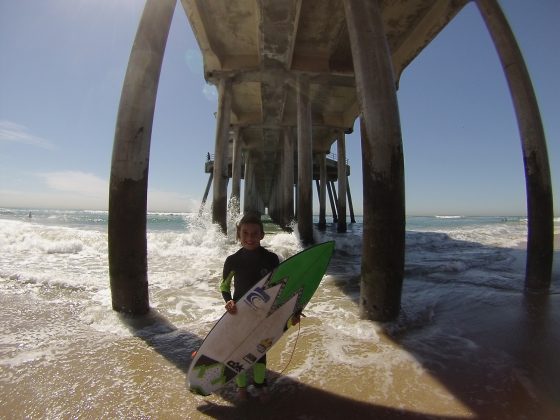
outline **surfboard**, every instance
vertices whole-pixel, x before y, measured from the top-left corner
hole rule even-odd
[[[207,335],[191,362],[188,374],[188,379],[191,391],[201,395],[210,395],[230,381],[241,372],[247,370],[275,344],[283,334],[288,320],[295,314],[302,311],[317,289],[330,261],[334,248],[334,241],[329,241],[309,248],[285,260],[274,270],[265,276],[236,303],[237,313],[233,315],[227,312],[218,321]]]

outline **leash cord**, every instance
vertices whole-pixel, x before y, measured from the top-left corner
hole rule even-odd
[[[301,320],[298,324],[298,331],[292,350],[291,354],[287,363],[280,373],[280,375],[284,374],[284,373],[289,366],[292,360],[297,344],[300,335],[301,329]]]

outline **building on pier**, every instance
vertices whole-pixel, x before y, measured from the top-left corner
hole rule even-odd
[[[318,154],[313,157],[312,179],[316,186],[319,205],[319,219],[317,227],[321,230],[326,228],[326,202],[327,196],[322,189],[327,189],[332,221],[337,224],[337,232],[346,232],[347,217],[338,217],[341,212],[341,205],[348,204],[350,223],[355,223],[355,217],[350,188],[347,184],[345,203],[341,204],[344,197],[339,198],[336,185],[340,177],[345,177],[345,183],[350,174],[350,167],[347,158],[344,165],[339,165],[337,154],[330,153],[326,155]],[[246,189],[243,199],[239,196],[240,186],[233,187],[230,196],[230,205],[238,206],[241,201],[245,204],[237,209],[238,212],[268,214],[273,222],[284,228],[289,228],[297,217],[293,204],[285,213],[274,207],[276,201],[273,195],[279,191],[273,187],[279,185],[278,176],[272,182],[270,197],[266,200],[258,195],[258,191]],[[214,156],[208,153],[204,166],[205,173],[209,174],[208,182],[202,198],[199,214],[202,213],[208,197],[214,174]],[[233,140],[230,140],[230,145],[225,174],[230,181],[234,174],[233,158]],[[238,182],[246,180],[246,170],[249,166],[244,164],[246,157],[241,153],[240,176]],[[297,178],[297,167],[295,164],[292,170],[295,178]],[[293,183],[292,194],[297,185]],[[255,174],[248,171],[247,177]],[[252,180],[252,184],[256,185],[256,180]],[[236,197],[235,191],[239,192]],[[343,173],[339,173],[342,168]],[[294,158],[294,162],[298,160]]]

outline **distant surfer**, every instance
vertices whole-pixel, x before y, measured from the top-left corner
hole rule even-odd
[[[264,229],[263,224],[258,214],[245,214],[237,225],[237,238],[241,244],[242,248],[226,258],[223,269],[223,276],[220,285],[220,290],[226,303],[225,308],[231,314],[237,314],[236,302],[261,279],[267,274],[273,271],[279,264],[279,256],[263,247],[259,244],[264,237]],[[268,399],[268,392],[266,386],[266,353],[253,366],[253,375],[254,385],[258,392],[261,400],[264,401]],[[247,377],[246,372],[242,372],[236,376],[239,399],[246,400],[248,396],[247,391]],[[293,325],[299,323],[299,316],[293,316],[288,324]],[[232,280],[234,288],[233,296],[231,292]]]

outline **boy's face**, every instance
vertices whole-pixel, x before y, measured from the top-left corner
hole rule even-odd
[[[260,242],[263,238],[264,234],[261,230],[259,224],[245,223],[240,226],[239,231],[239,239],[241,243],[242,247],[248,250],[255,250],[260,247]]]

